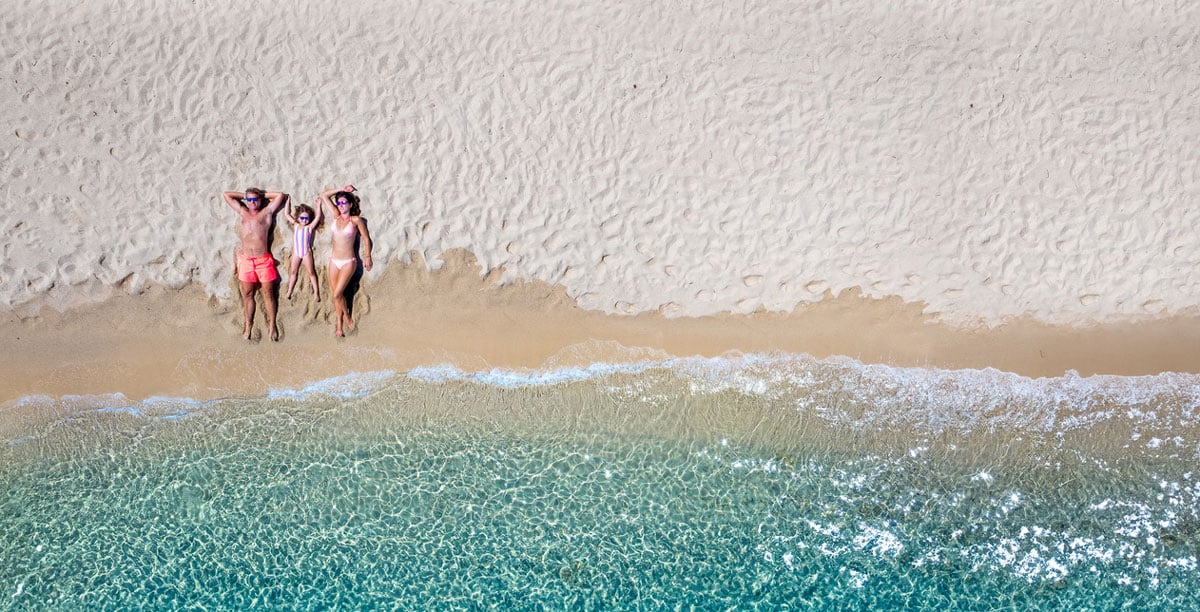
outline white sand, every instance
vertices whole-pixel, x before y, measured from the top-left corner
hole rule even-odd
[[[6,214],[0,220],[0,304],[19,311],[103,299],[113,291],[198,283],[216,298],[229,299],[234,215],[218,201],[219,191],[256,185],[308,199],[320,189],[348,182],[360,185],[380,264],[418,252],[431,263],[447,248],[468,248],[488,270],[563,285],[582,307],[620,313],[660,309],[669,316],[785,309],[857,286],[868,296],[897,296],[953,323],[996,323],[1024,313],[1044,322],[1074,324],[1193,312],[1200,293],[1200,164],[1200,14],[1184,2],[1092,3],[1075,0],[920,2],[542,2],[454,3],[314,2],[0,2],[0,184]]]

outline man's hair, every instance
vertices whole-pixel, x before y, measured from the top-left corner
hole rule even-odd
[[[252,187],[245,190],[245,193],[250,194],[256,194],[265,205],[266,196],[265,191],[256,187]]]

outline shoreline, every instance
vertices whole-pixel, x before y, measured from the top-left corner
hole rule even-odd
[[[217,302],[193,284],[178,290],[154,287],[139,295],[119,294],[108,300],[59,312],[45,307],[39,316],[22,318],[10,310],[0,323],[0,334],[10,348],[0,359],[6,375],[0,389],[0,403],[34,395],[52,396],[121,393],[133,400],[162,395],[207,399],[265,394],[270,388],[293,387],[348,373],[448,364],[469,371],[497,368],[527,369],[690,356],[781,351],[823,358],[841,354],[866,363],[948,369],[994,368],[1035,378],[1060,376],[1070,369],[1083,374],[1145,375],[1166,372],[1200,372],[1200,316],[1180,316],[1141,322],[1065,327],[1020,318],[993,328],[956,328],[922,312],[922,306],[893,298],[876,300],[848,292],[787,312],[670,319],[659,313],[615,315],[580,308],[561,287],[538,282],[498,283],[502,270],[482,277],[471,253],[456,250],[443,254],[444,267],[430,272],[421,264],[391,263],[377,282],[365,283],[355,301],[359,328],[345,340],[335,340],[327,320],[329,301],[313,304],[307,292],[291,302],[280,298],[281,343],[242,341],[239,305]],[[260,337],[266,327],[260,309],[254,330]]]

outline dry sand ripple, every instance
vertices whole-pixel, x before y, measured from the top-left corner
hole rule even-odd
[[[1095,6],[1079,2],[852,2],[823,5],[789,2],[654,4],[623,2],[384,3],[380,2],[29,3],[1,0],[0,181],[7,213],[0,221],[0,303],[14,309],[101,299],[113,291],[200,284],[209,295],[228,299],[233,220],[216,198],[220,190],[255,184],[309,198],[320,188],[350,181],[360,185],[377,243],[376,261],[434,261],[448,249],[470,249],[488,273],[560,284],[585,308],[621,313],[657,310],[673,316],[788,309],[852,287],[874,297],[896,296],[954,323],[993,323],[1024,314],[1049,323],[1081,323],[1193,312],[1200,288],[1198,177],[1200,14],[1174,2]]]

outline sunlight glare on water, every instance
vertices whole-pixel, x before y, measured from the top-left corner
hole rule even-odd
[[[32,398],[4,410],[19,431],[4,446],[0,474],[0,587],[11,607],[183,607],[237,609],[249,606],[360,607],[396,606],[659,607],[685,602],[713,608],[763,606],[997,608],[1196,607],[1200,581],[1195,378],[1032,381],[997,372],[892,371],[798,358],[687,361],[538,374],[519,385],[520,373],[467,374],[447,369],[349,377],[264,397],[203,402],[163,398],[131,403],[120,398]]]

